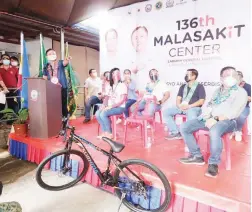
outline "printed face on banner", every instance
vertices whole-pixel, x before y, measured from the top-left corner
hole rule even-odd
[[[106,47],[108,52],[116,52],[117,50],[118,35],[116,30],[115,29],[111,29],[107,31],[105,35]]]
[[[138,27],[132,32],[131,40],[132,38],[132,44],[136,51],[137,52],[144,52],[147,46],[148,38],[148,31],[146,27],[142,26]]]

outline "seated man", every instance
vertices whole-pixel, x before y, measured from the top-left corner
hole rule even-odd
[[[181,158],[180,162],[184,164],[194,164],[201,165],[205,164],[205,162],[199,147],[196,142],[193,133],[201,129],[205,129],[209,130],[210,144],[210,156],[208,162],[209,163],[207,172],[206,176],[212,177],[216,177],[218,173],[218,165],[220,162],[223,145],[222,142],[222,136],[227,133],[234,131],[236,127],[236,123],[235,119],[239,117],[246,105],[247,101],[247,95],[246,91],[242,88],[238,86],[238,74],[234,67],[225,67],[221,70],[220,74],[222,85],[217,89],[208,105],[207,111],[196,119],[188,121],[182,124],[180,130],[184,140],[190,151],[190,156],[186,158]]]
[[[236,121],[237,123],[237,128],[235,134],[235,140],[237,141],[241,141],[242,139],[242,129],[244,125],[244,124],[247,120],[248,115],[249,117],[250,111],[250,107],[249,105],[251,101],[251,85],[247,83],[243,80],[243,76],[242,72],[238,71],[239,80],[240,84],[239,85],[244,88],[248,95],[248,99],[247,104],[245,108],[241,114],[237,119]]]
[[[177,97],[176,106],[168,109],[164,112],[164,116],[165,122],[168,128],[170,133],[166,138],[166,139],[170,140],[177,139],[181,139],[181,135],[178,129],[174,119],[174,116],[178,114],[182,114],[186,115],[188,121],[197,118],[201,113],[201,107],[204,103],[206,96],[205,90],[203,85],[200,84],[196,81],[198,77],[198,71],[194,69],[188,69],[185,78],[186,84],[182,85],[179,90]]]
[[[101,92],[102,90],[102,83],[101,79],[97,76],[97,71],[94,69],[90,69],[89,72],[89,76],[85,82],[84,88],[85,96],[85,118],[83,122],[84,123],[86,123],[90,121],[90,111],[92,106],[96,104],[101,104],[102,102]]]
[[[163,82],[159,80],[159,75],[157,70],[156,69],[152,69],[149,71],[149,75],[151,82],[148,83],[146,87],[146,91],[142,92],[140,91],[141,94],[144,94],[143,98],[139,104],[138,110],[140,115],[142,114],[141,112],[145,110],[146,102],[145,98],[148,98],[148,96],[152,96],[156,97],[157,102],[153,102],[149,105],[150,107],[147,115],[152,116],[156,113],[155,112],[160,110],[162,105],[162,104],[166,102],[170,96],[170,94],[168,86]],[[134,107],[132,107],[132,108],[134,111]]]

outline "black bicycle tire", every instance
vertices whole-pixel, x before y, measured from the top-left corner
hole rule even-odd
[[[140,164],[151,169],[151,170],[155,172],[162,182],[164,185],[166,195],[167,194],[162,205],[158,208],[153,210],[144,210],[133,207],[132,206],[129,202],[124,199],[123,202],[123,204],[131,210],[135,212],[162,212],[166,211],[171,201],[171,187],[169,182],[164,174],[159,168],[152,164],[146,161],[139,159],[130,159],[123,161],[119,164],[119,168],[116,169],[114,175],[114,183],[115,181],[117,186],[117,184],[119,175],[121,171],[120,170],[129,165],[137,164],[139,165]],[[119,189],[115,189],[115,193],[120,200],[121,198],[121,193]]]
[[[67,189],[74,186],[76,184],[84,177],[88,170],[89,164],[88,160],[87,159],[83,153],[77,150],[76,150],[62,150],[58,151],[45,158],[39,165],[36,172],[36,180],[40,187],[41,187],[47,190],[54,191],[58,191],[62,190]],[[69,154],[74,154],[80,156],[84,165],[83,170],[77,178],[69,183],[61,186],[51,186],[43,182],[43,181],[41,178],[41,173],[47,163],[54,158],[67,152],[69,151],[71,153]]]

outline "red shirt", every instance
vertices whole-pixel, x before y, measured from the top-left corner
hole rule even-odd
[[[18,77],[18,69],[14,67],[12,67],[10,66],[6,71],[4,68],[0,68],[0,81],[3,81],[7,88],[15,88],[17,87]]]

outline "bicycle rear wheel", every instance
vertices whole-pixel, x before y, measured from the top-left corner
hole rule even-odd
[[[82,179],[88,171],[89,163],[85,156],[82,152],[75,150],[62,150],[57,152],[56,152],[44,159],[39,165],[37,169],[36,176],[36,180],[39,185],[43,188],[47,190],[56,191],[63,190],[72,187]]]
[[[127,207],[133,211],[138,212],[162,212],[166,211],[170,203],[171,199],[171,188],[169,182],[161,170],[154,165],[145,161],[138,159],[129,159],[119,164],[119,168],[116,169],[114,176],[114,182],[116,187],[115,192],[117,196],[121,199],[123,204]],[[134,166],[139,166],[135,168]]]

